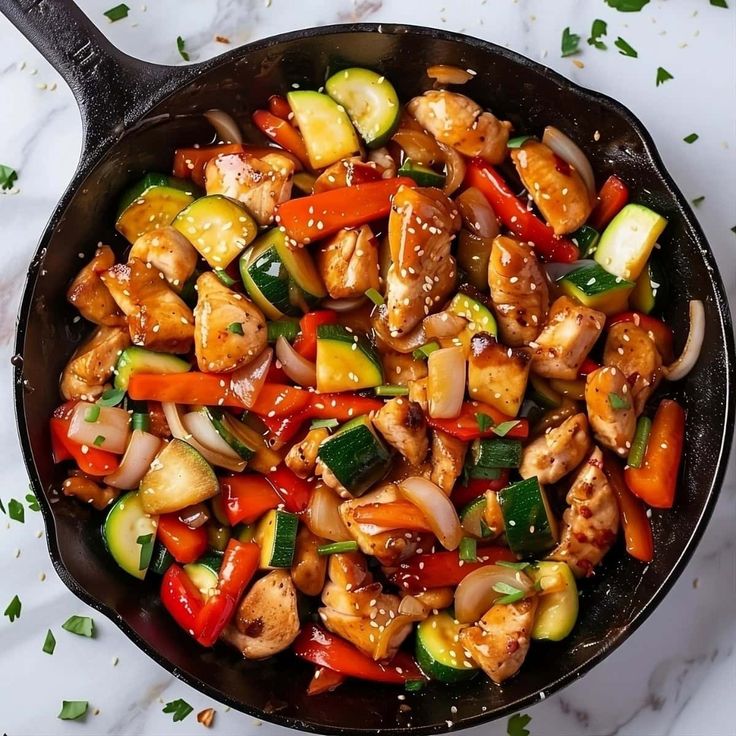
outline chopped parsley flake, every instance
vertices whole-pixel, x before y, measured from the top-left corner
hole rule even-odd
[[[662,67],[658,67],[656,75],[656,86],[659,86],[669,80],[674,78],[672,74]]]
[[[692,133],[683,138],[683,141],[689,144],[693,143],[699,139],[699,135],[696,133]]]
[[[13,169],[5,165],[0,165],[0,188],[4,190],[8,190],[12,188],[17,178],[17,172]]]
[[[96,402],[99,406],[108,407],[113,407],[118,405],[123,399],[125,395],[125,391],[121,389],[107,389]]]
[[[507,736],[530,736],[530,732],[526,727],[532,719],[532,717],[526,714],[517,713],[510,717],[507,724]]]
[[[569,26],[563,30],[561,42],[561,54],[562,58],[570,56],[579,52],[579,48],[580,36],[571,32]]]
[[[728,7],[727,0],[710,0],[710,5],[714,6],[715,7],[728,9]]]
[[[606,44],[600,40],[603,36],[607,35],[607,23],[600,19],[595,19],[593,22],[590,36],[587,40],[588,44],[600,50],[606,50],[607,48]]]
[[[93,442],[94,446],[99,447],[101,447],[104,443],[106,439],[105,436],[101,435],[97,435],[94,440]]]
[[[94,634],[94,625],[93,621],[90,617],[73,615],[62,625],[63,629],[77,635],[92,638]]]
[[[111,22],[115,22],[122,19],[126,18],[130,9],[125,3],[122,3],[112,8],[111,8],[103,13],[109,20]]]
[[[490,416],[481,412],[477,412],[479,413],[475,413],[475,418],[480,432],[486,432],[490,430],[493,426],[493,421]]]
[[[609,403],[611,407],[615,410],[625,410],[631,408],[630,402],[618,394],[614,392],[610,392],[608,396]]]
[[[167,705],[163,708],[163,713],[173,713],[173,722],[183,721],[193,710],[192,706],[182,699],[178,699],[165,704]]]
[[[66,720],[76,720],[81,718],[86,715],[88,708],[88,701],[62,701],[62,708],[58,716],[59,719]]]
[[[43,652],[48,654],[53,655],[55,649],[56,643],[55,637],[50,629],[47,632],[42,649]]]
[[[229,324],[227,328],[228,332],[242,336],[244,335],[242,323],[238,322],[234,322]]]
[[[701,194],[701,196],[696,197],[692,200],[692,204],[697,207],[698,206],[705,200],[705,196]]]
[[[637,12],[641,11],[643,7],[649,3],[649,0],[606,0],[606,3],[612,8],[622,12]]]
[[[179,35],[176,40],[177,48],[178,52],[185,61],[189,61],[190,57],[188,53],[185,49],[185,40]]]
[[[154,538],[152,533],[139,536],[136,541],[141,547],[139,566],[140,571],[148,569],[152,556],[154,544]]]
[[[15,595],[8,605],[4,612],[4,615],[9,618],[11,623],[21,616],[22,603],[17,595]]]
[[[25,517],[25,511],[22,503],[13,498],[9,501],[8,506],[8,514],[11,519],[20,523],[24,523]]]
[[[36,512],[40,512],[40,506],[37,498],[31,490],[25,497],[29,510]]]
[[[638,52],[629,44],[622,38],[618,37],[614,43],[615,46],[619,49],[619,53],[622,55],[633,58],[638,58]]]

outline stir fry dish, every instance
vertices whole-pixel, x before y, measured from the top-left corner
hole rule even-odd
[[[654,557],[649,511],[674,505],[686,423],[683,406],[656,393],[686,375],[696,362],[703,337],[703,304],[690,302],[690,333],[679,337],[657,315],[667,288],[658,241],[666,218],[630,198],[626,183],[614,175],[600,183],[581,148],[556,127],[524,133],[457,90],[473,73],[450,67],[431,67],[432,88],[402,104],[389,80],[368,69],[346,68],[328,78],[322,91],[297,89],[272,97],[251,116],[263,139],[245,143],[236,121],[221,110],[205,113],[217,133],[216,141],[174,151],[172,173],[149,172],[121,195],[115,223],[120,242],[100,245],[69,286],[67,299],[92,328],[60,376],[61,403],[49,421],[53,452],[65,475],[60,491],[100,511],[105,549],[134,585],[153,579],[172,621],[205,648],[226,643],[254,661],[287,652],[315,666],[309,694],[332,691],[348,677],[420,689],[429,679],[451,684],[483,673],[497,684],[517,674],[534,640],[563,641],[577,624],[579,591],[621,536],[628,554],[645,564]],[[675,360],[675,341],[686,346]]]

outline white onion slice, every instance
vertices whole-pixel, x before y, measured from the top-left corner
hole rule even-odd
[[[581,259],[571,263],[551,262],[543,264],[543,268],[546,272],[552,282],[555,282],[574,270],[587,266],[594,265],[596,262],[590,259]]]
[[[467,575],[459,584],[455,593],[455,618],[462,623],[469,623],[478,621],[494,604],[496,600],[504,595],[492,589],[499,583],[503,583],[529,594],[533,589],[533,583],[523,572],[494,564],[475,570]]]
[[[439,349],[429,354],[428,362],[427,394],[429,415],[433,418],[456,418],[460,413],[464,397],[466,384],[466,360],[463,348],[458,346]]]
[[[365,301],[364,295],[359,297],[339,299],[327,299],[323,300],[322,305],[323,308],[330,309],[337,312],[344,312],[351,311],[361,306]]]
[[[243,140],[241,131],[238,125],[231,115],[219,109],[212,109],[207,111],[203,114],[210,124],[214,127],[218,137],[221,141],[227,144],[242,144]]]
[[[423,323],[421,323],[411,332],[406,335],[393,336],[388,326],[388,311],[385,303],[374,310],[371,316],[371,324],[374,330],[380,339],[393,350],[403,354],[407,354],[420,347],[426,344],[428,340]]]
[[[105,478],[105,484],[123,490],[131,490],[137,488],[141,480],[148,470],[151,463],[160,449],[162,442],[161,438],[141,430],[134,430],[120,464],[117,470]]]
[[[467,325],[468,321],[462,317],[449,311],[444,311],[425,317],[423,324],[428,338],[449,338],[454,337],[460,333]]]
[[[412,503],[422,512],[436,537],[447,550],[454,550],[459,546],[463,533],[459,518],[455,507],[439,486],[422,477],[414,476],[405,479],[399,483],[398,488],[401,495]]]
[[[474,187],[469,187],[456,197],[455,201],[460,211],[465,229],[479,237],[494,239],[500,232],[500,227],[494,211],[485,197],[480,190]]]
[[[542,142],[550,148],[563,160],[577,170],[583,180],[592,200],[596,196],[595,180],[592,167],[587,157],[577,144],[558,129],[552,126],[547,126],[543,132]]]
[[[438,145],[443,153],[446,177],[443,192],[448,195],[453,194],[461,185],[465,177],[466,167],[465,160],[459,152],[455,149],[442,143],[438,142]]]
[[[700,355],[705,333],[705,312],[703,302],[699,300],[690,300],[689,305],[689,317],[690,323],[688,336],[682,353],[672,364],[663,368],[663,374],[669,381],[676,381],[685,377],[695,365]]]
[[[272,361],[273,349],[269,347],[263,350],[251,363],[233,372],[230,377],[230,388],[232,392],[242,403],[249,410],[255,403],[265,382]]]
[[[283,336],[279,336],[276,343],[276,357],[280,361],[283,370],[290,379],[300,386],[307,387],[312,387],[316,385],[316,367],[314,363],[308,360],[299,354]]]
[[[435,80],[441,84],[455,84],[457,85],[464,84],[473,78],[474,74],[467,70],[451,65],[437,64],[427,68],[426,73],[428,77]]]
[[[339,514],[339,507],[342,501],[333,490],[322,484],[318,484],[312,493],[304,520],[311,532],[317,536],[333,541],[349,541],[353,539]]]
[[[200,411],[188,412],[182,416],[182,423],[189,434],[200,443],[210,450],[228,457],[237,458],[237,454],[221,436],[204,413]]]
[[[123,409],[114,407],[105,407],[80,400],[74,408],[70,418],[68,433],[69,439],[79,444],[89,447],[94,447],[117,454],[124,454],[128,443],[130,418],[128,412]],[[89,417],[94,417],[94,421],[88,421]]]

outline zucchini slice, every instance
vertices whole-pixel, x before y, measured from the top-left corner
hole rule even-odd
[[[315,169],[323,168],[353,154],[359,150],[360,144],[350,119],[344,108],[328,95],[314,91],[292,91],[287,94],[287,98],[297,124],[303,137],[311,167]],[[400,108],[397,104],[397,115]]]
[[[491,531],[485,521],[484,517],[487,502],[485,495],[481,495],[462,509],[459,515],[462,527],[467,535],[476,539],[483,539],[491,536]]]
[[[390,138],[398,124],[401,108],[397,93],[391,83],[383,76],[371,70],[354,67],[337,72],[326,81],[325,88],[328,95],[346,110],[353,124],[369,148],[376,148],[385,144]]]
[[[435,171],[429,167],[416,163],[408,157],[402,164],[398,170],[398,174],[411,178],[421,187],[433,187],[442,188],[445,183],[446,176]]]
[[[318,459],[337,479],[344,488],[354,497],[359,496],[389,472],[391,453],[375,431],[368,416],[361,416],[351,420],[338,429],[332,436],[323,441],[319,448]]]
[[[526,555],[546,551],[557,542],[557,521],[550,508],[545,491],[535,476],[510,485],[498,492],[498,501],[503,516],[506,536],[509,546],[514,553]]]
[[[382,385],[384,381],[382,362],[365,336],[350,331],[342,325],[320,325],[317,329],[317,355],[316,360],[317,388],[318,392],[331,392],[354,391],[364,388],[370,388]]]
[[[183,568],[187,575],[205,599],[211,597],[217,589],[218,581],[218,574],[214,569],[204,562],[184,564]]]
[[[103,526],[103,539],[108,550],[115,561],[124,571],[141,580],[145,578],[150,563],[141,568],[142,544],[137,540],[152,534],[151,545],[155,539],[158,520],[157,515],[151,515],[146,512],[137,491],[132,491],[120,497],[109,511]]]
[[[267,339],[269,343],[275,343],[279,337],[284,337],[288,342],[292,343],[296,338],[300,330],[299,324],[296,320],[290,319],[284,319],[267,322]]]
[[[521,462],[522,450],[521,440],[509,438],[494,438],[492,439],[478,439],[473,442],[472,449],[472,455],[475,466],[491,468],[518,468]]]
[[[195,188],[191,182],[156,173],[149,173],[123,193],[119,203],[115,227],[131,244],[142,235],[154,229],[170,225],[180,211],[189,205],[195,198]]]
[[[574,627],[578,616],[579,603],[576,580],[566,562],[541,561],[530,566],[526,571],[541,590],[542,594],[538,596],[538,606],[531,635],[532,639],[558,641],[569,635]],[[552,592],[544,593],[544,585],[552,585]]]
[[[607,271],[600,264],[596,263],[573,270],[561,278],[558,283],[564,293],[586,306],[603,312],[607,315],[615,314],[625,310],[628,305],[628,298],[635,285],[632,281],[626,280]]]
[[[242,459],[248,461],[255,455],[256,449],[249,433],[245,431],[246,427],[229,413],[221,409],[213,407],[204,407],[203,410],[219,435]]]
[[[182,440],[172,439],[161,451],[152,463],[150,468],[140,483],[140,496],[143,508],[147,513],[154,514],[173,512],[215,496],[219,491],[219,483],[211,467],[198,451]]]
[[[459,642],[459,634],[462,627],[446,610],[432,615],[418,624],[416,638],[416,659],[423,672],[432,679],[447,683],[452,683],[469,679],[477,674],[478,668],[474,661],[466,656],[464,648]]]
[[[175,561],[173,557],[168,551],[164,545],[157,541],[154,548],[152,557],[149,566],[149,570],[158,575],[163,575]]]
[[[658,259],[653,255],[640,275],[630,296],[629,301],[632,309],[649,314],[660,304],[666,303],[668,294],[666,276]]]
[[[191,368],[190,363],[172,354],[155,352],[141,347],[132,346],[125,349],[118,358],[114,371],[114,385],[116,389],[126,390],[131,376],[136,373],[161,374],[176,374],[188,372]]]
[[[179,213],[171,225],[186,237],[212,268],[225,269],[257,236],[258,226],[246,208],[238,202],[222,195],[209,195],[197,199]]]
[[[584,225],[569,236],[578,246],[581,259],[592,257],[597,247],[600,237],[600,233],[594,228],[588,225]]]
[[[562,402],[562,397],[549,385],[548,381],[534,374],[530,374],[529,378],[530,394],[530,398],[539,405],[547,409],[553,409],[559,407]]]
[[[496,320],[490,309],[477,300],[465,294],[459,293],[452,298],[447,310],[468,320],[468,324],[458,336],[452,339],[452,343],[464,346],[467,352],[470,348],[470,342],[473,335],[483,332],[489,333],[492,337],[497,337],[498,331]]]
[[[298,519],[296,515],[279,509],[275,509],[266,513],[258,523],[255,530],[254,539],[261,549],[260,562],[261,569],[290,568],[294,553],[298,526]]]

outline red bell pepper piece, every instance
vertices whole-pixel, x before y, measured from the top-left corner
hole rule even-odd
[[[382,179],[382,170],[373,165],[357,161],[342,161],[324,170],[316,180],[313,186],[312,194],[349,186],[353,186]]]
[[[376,662],[343,639],[314,624],[306,624],[292,646],[297,656],[316,665],[324,667],[344,675],[366,680],[391,684],[402,685],[408,680],[424,679],[413,659],[404,652],[399,652],[390,663],[385,664]]]
[[[525,418],[517,419],[505,415],[490,405],[475,401],[464,402],[459,417],[452,419],[439,419],[428,417],[427,422],[433,429],[438,429],[464,441],[468,441],[484,437],[494,437],[493,426],[485,430],[481,430],[476,415],[485,414],[491,418],[493,425],[508,421],[514,421],[519,422],[504,436],[525,439],[528,435],[528,422]]]
[[[523,240],[532,242],[537,253],[546,261],[559,262],[573,262],[579,258],[579,249],[571,240],[557,236],[551,227],[528,210],[526,202],[522,202],[512,191],[503,178],[494,167],[479,158],[473,158],[466,167],[465,185],[475,187],[482,192],[506,228],[517,235]]]
[[[205,180],[205,168],[208,162],[217,156],[244,152],[245,148],[242,144],[229,144],[225,145],[218,145],[204,146],[197,148],[192,147],[176,149],[174,154],[173,169],[174,176],[184,179],[190,179],[200,186],[204,186]]]
[[[305,390],[288,385],[265,383],[251,409],[255,413],[264,417],[281,417],[295,414],[307,408],[311,401],[312,394]]]
[[[625,483],[632,492],[650,506],[656,508],[671,508],[674,502],[678,475],[684,441],[685,419],[685,412],[675,401],[666,399],[661,401],[654,418],[651,432],[641,467],[637,468],[627,467],[624,472]]]
[[[631,556],[644,562],[652,562],[654,553],[653,538],[650,520],[647,515],[646,508],[642,502],[630,492],[626,485],[623,471],[619,463],[612,454],[606,453],[604,460],[604,470],[618,503],[627,551]]]
[[[288,120],[292,112],[289,104],[286,98],[280,95],[271,95],[268,100],[268,106],[269,110],[272,114],[285,120]]]
[[[343,675],[325,667],[317,666],[314,674],[307,689],[307,695],[317,695],[328,691],[332,691],[344,682],[345,678]]]
[[[191,633],[195,632],[197,624],[197,618],[204,606],[204,602],[197,588],[183,569],[177,564],[172,564],[163,575],[160,593],[161,600],[164,606],[180,627]]]
[[[119,467],[119,456],[97,448],[79,444],[68,438],[70,419],[54,415],[49,423],[53,455],[56,463],[73,458],[80,470],[87,474],[95,477],[109,475]]]
[[[479,549],[477,562],[466,562],[460,561],[458,550],[417,555],[400,564],[397,570],[389,576],[394,584],[412,593],[432,588],[458,585],[466,575],[473,571],[500,561],[516,561],[516,556],[506,547],[492,545]]]
[[[392,197],[401,186],[417,186],[413,180],[405,177],[397,177],[323,192],[286,201],[278,206],[276,217],[279,224],[286,229],[288,236],[297,243],[303,245],[328,236],[344,228],[356,227],[372,221],[386,217],[390,211]]]
[[[384,404],[382,400],[369,397],[364,397],[351,393],[338,393],[312,394],[312,402],[308,412],[311,419],[336,419],[342,422],[381,409]]]
[[[604,183],[599,191],[594,209],[589,218],[589,224],[593,227],[599,230],[605,227],[613,218],[627,203],[629,196],[629,190],[626,184],[615,175],[611,175]]]
[[[262,476],[257,474],[246,473],[237,475],[226,476],[221,479],[221,488],[223,503],[226,515],[231,526],[241,523],[252,523],[262,516],[266,512],[277,507],[282,501],[274,489],[272,484]]]
[[[269,138],[283,148],[296,156],[305,167],[310,167],[309,159],[304,141],[299,131],[287,121],[266,110],[256,110],[253,114],[252,118],[255,125]]]
[[[300,332],[295,340],[293,344],[294,349],[303,357],[308,360],[313,361],[316,359],[317,346],[317,329],[320,325],[337,324],[337,314],[332,310],[326,310],[310,312],[304,315],[300,321]]]
[[[207,550],[208,540],[206,528],[202,526],[196,529],[191,528],[178,519],[176,513],[161,514],[158,521],[157,536],[177,562],[184,564],[194,562]]]
[[[578,376],[583,377],[588,375],[596,370],[601,367],[597,362],[589,358],[585,358],[579,370]]]
[[[483,479],[470,479],[466,485],[456,484],[451,493],[451,499],[457,508],[461,509],[482,495],[488,490],[499,491],[507,486],[509,482],[509,471],[506,469],[501,469],[499,478],[491,480]]]
[[[261,417],[262,422],[265,424],[269,431],[269,437],[273,442],[272,449],[277,450],[281,448],[296,436],[301,430],[303,425],[308,419],[308,410],[289,416],[275,417]]]
[[[193,629],[196,641],[203,646],[210,647],[217,641],[222,631],[229,622],[235,610],[237,602],[233,597],[218,591],[209,597],[197,615]]]
[[[290,470],[287,466],[282,464],[275,470],[266,475],[267,480],[271,483],[282,501],[286,510],[293,513],[300,513],[307,509],[313,486],[307,480],[300,478]]]
[[[204,373],[194,371],[180,374],[133,374],[130,378],[128,389],[128,396],[135,400],[152,400],[194,405],[225,406],[244,408],[243,404],[230,389],[230,376],[226,374]]]
[[[272,384],[287,384],[290,380],[276,360],[272,360],[266,378],[266,382]]]
[[[673,349],[674,337],[672,329],[662,321],[649,315],[640,312],[632,311],[626,311],[613,316],[607,321],[609,327],[622,322],[630,322],[646,331],[654,342],[663,359],[666,364],[672,362],[674,355]]]

